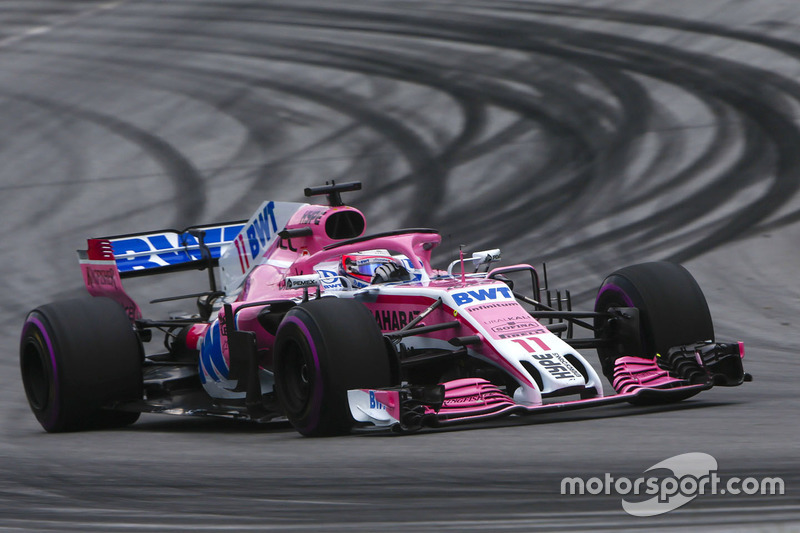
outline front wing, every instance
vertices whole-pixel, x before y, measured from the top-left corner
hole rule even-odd
[[[682,400],[717,385],[734,386],[752,378],[742,370],[741,358],[744,354],[741,345],[700,344],[673,348],[669,353],[668,362],[659,358],[621,357],[615,363],[613,384],[617,394],[608,396],[531,405],[517,403],[509,395],[487,380],[478,378],[459,379],[431,387],[400,387],[389,389],[359,389],[347,391],[351,414],[356,421],[380,427],[389,427],[402,431],[412,431],[425,427],[439,427],[498,418],[511,415],[525,415],[574,410],[625,402],[637,404],[660,404]]]

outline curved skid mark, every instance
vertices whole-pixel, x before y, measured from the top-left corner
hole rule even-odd
[[[230,208],[215,215],[221,219],[241,217],[241,203],[262,191],[266,194],[275,180],[280,178],[281,167],[326,144],[339,140],[358,129],[360,125],[353,123],[335,130],[309,145],[291,152],[286,152],[277,159],[264,163],[262,153],[267,154],[281,144],[281,119],[274,118],[277,113],[285,113],[285,108],[278,108],[274,102],[266,102],[256,98],[247,79],[229,79],[222,73],[210,70],[202,72],[186,70],[183,74],[166,80],[158,79],[142,79],[141,72],[166,68],[165,64],[139,59],[116,57],[98,57],[74,54],[60,54],[60,58],[81,62],[103,63],[102,74],[93,72],[87,75],[92,79],[96,78],[98,82],[107,82],[109,72],[113,72],[116,79],[174,93],[179,96],[202,102],[240,123],[248,131],[248,136],[235,152],[212,168],[204,169],[207,183],[223,176],[228,184],[248,179],[254,183],[239,200],[232,201]],[[258,159],[258,163],[242,164],[241,160]],[[238,170],[241,175],[230,176],[232,170]],[[186,75],[202,78],[201,82]],[[137,208],[128,214],[140,212]],[[68,70],[64,75],[69,76]]]
[[[388,138],[406,158],[414,171],[410,177],[419,183],[420,194],[430,198],[429,205],[421,205],[416,209],[417,213],[408,215],[408,219],[418,221],[425,213],[430,214],[438,201],[437,194],[432,194],[431,186],[443,182],[441,174],[443,166],[429,150],[424,140],[401,122],[387,114],[383,114],[368,107],[366,103],[357,104],[358,99],[345,94],[334,98],[330,90],[320,91],[315,95],[313,89],[302,89],[290,84],[261,80],[234,74],[226,74],[226,80],[245,83],[253,87],[270,89],[294,96],[300,95],[310,101],[329,107],[335,111],[354,118],[356,122],[344,129],[354,130],[355,127],[368,127],[380,135]],[[185,73],[203,77],[219,77],[219,72],[189,67],[176,67]],[[290,155],[299,155],[314,147],[320,147],[327,140],[325,139]],[[274,168],[275,163],[266,163],[262,169],[255,169],[252,173],[258,173],[270,168]],[[126,59],[128,65],[136,62],[143,67],[148,66],[145,62]],[[326,139],[339,139],[335,132]],[[261,183],[258,188],[262,188],[265,184]],[[117,64],[122,60],[116,58]],[[247,195],[253,194],[252,189]]]
[[[129,123],[100,113],[36,96],[13,94],[13,98],[65,115],[96,124],[140,147],[165,169],[166,175],[172,179],[177,193],[170,203],[176,206],[175,220],[180,224],[189,225],[185,221],[195,222],[205,207],[204,182],[199,173],[185,157],[164,140]]]
[[[13,123],[13,137],[18,141],[26,131],[32,131],[36,136],[35,141],[46,144],[57,152],[57,156],[51,156],[59,167],[59,173],[68,176],[81,176],[85,174],[85,162],[80,153],[79,144],[69,134],[70,120],[58,113],[45,112],[37,106],[25,107],[25,102],[15,98],[11,95],[5,95],[14,107],[14,112],[23,114],[23,121],[14,121],[14,116],[10,113],[3,114],[6,127]],[[25,211],[24,217],[14,217],[12,224],[5,227],[7,232],[35,225],[45,218],[65,209],[69,204],[69,200],[77,195],[82,187],[61,187],[57,194],[38,195],[35,209]],[[28,176],[23,176],[19,179],[20,185],[5,184],[0,190],[7,191],[15,187],[29,187]],[[31,153],[35,152],[35,147],[28,149]],[[24,146],[19,152],[26,152]]]
[[[626,227],[587,237],[551,253],[558,256],[586,247],[598,247],[619,237],[620,232],[636,228],[636,239],[649,239],[653,244],[683,231],[733,196],[719,191],[721,183],[745,186],[771,174],[772,157],[744,160],[774,147],[778,156],[777,178],[767,194],[751,203],[727,228],[719,229],[717,217],[699,227],[688,244],[673,257],[686,259],[747,232],[797,193],[797,186],[785,178],[799,166],[793,155],[783,148],[799,138],[795,125],[781,123],[779,111],[785,108],[782,98],[799,99],[796,84],[777,75],[760,76],[759,82],[775,87],[775,91],[756,90],[751,80],[763,72],[753,67],[632,38],[491,14],[455,13],[443,21],[429,15],[433,11],[407,12],[390,6],[365,4],[358,11],[346,7],[274,6],[262,11],[257,4],[238,5],[239,10],[211,4],[215,17],[225,21],[261,20],[277,27],[301,26],[308,31],[338,32],[355,31],[385,40],[392,52],[380,47],[380,60],[364,46],[314,42],[313,33],[301,40],[284,36],[267,36],[254,40],[252,34],[215,37],[227,43],[221,50],[256,58],[266,60],[273,57],[308,65],[327,66],[372,76],[380,76],[418,83],[453,95],[463,107],[466,127],[441,151],[436,151],[408,127],[373,106],[355,104],[353,94],[245,78],[251,85],[303,96],[386,135],[410,163],[421,200],[406,216],[417,224],[433,219],[453,168],[470,161],[469,150],[478,140],[488,105],[499,106],[532,120],[550,137],[570,146],[574,161],[558,164],[569,158],[553,157],[540,168],[565,183],[538,189],[539,182],[549,178],[541,172],[519,173],[508,181],[524,179],[532,183],[531,197],[541,190],[558,192],[568,202],[537,202],[537,209],[522,207],[510,214],[512,221],[548,220],[557,228],[559,220],[603,221],[612,219],[634,202],[616,199],[603,207],[596,199],[609,197],[617,180],[607,178],[625,171],[630,159],[631,139],[659,121],[649,95],[625,73],[634,72],[692,90],[711,109],[718,109],[721,103],[751,120],[747,144],[739,163],[726,169],[699,192],[684,199],[687,209],[675,210],[671,201],[652,215],[631,220]],[[541,57],[562,61],[571,68],[594,76],[602,90],[622,104],[621,116],[572,90],[568,68],[553,74],[552,80],[527,80],[527,85],[543,94],[544,105],[533,104],[525,91],[514,91],[470,78],[468,73],[451,82],[435,70],[449,67],[447,61],[423,61],[409,53],[392,53],[403,41],[446,50],[440,43],[460,43],[528,54],[534,64]],[[566,6],[555,14],[623,19],[629,23],[671,26],[680,31],[704,32],[778,48],[796,54],[799,45],[680,20]],[[646,187],[634,200],[653,200],[701,172],[709,172],[721,155],[719,142],[712,144],[706,155],[681,172],[669,175],[668,160],[680,144],[661,138],[657,154],[643,171],[663,173],[657,187]],[[499,7],[532,12],[555,9],[545,3],[519,4],[505,2]],[[208,3],[192,13],[175,16],[175,20],[208,19]],[[260,51],[243,52],[243,44],[285,48],[283,52]],[[477,234],[489,219],[480,216],[462,234]],[[612,116],[609,139],[596,139]],[[177,44],[172,49],[192,50],[193,42]],[[585,111],[577,123],[574,116]]]
[[[483,121],[483,109],[481,105],[471,103],[486,99],[485,92],[482,87],[470,87],[471,92],[462,97],[455,95],[465,109],[466,126],[458,137],[441,153],[435,157],[428,157],[426,161],[411,161],[415,171],[410,177],[416,179],[419,185],[421,197],[430,197],[432,201],[422,205],[407,217],[412,220],[418,220],[421,213],[431,213],[437,199],[441,198],[443,187],[436,186],[442,183],[441,169],[450,165],[459,151],[463,153],[470,140],[474,138]],[[441,89],[444,84],[442,80],[426,79],[417,74],[424,69],[417,67],[414,77],[409,72],[414,59],[404,59],[403,63],[397,64],[397,57],[391,57],[396,63],[388,65],[392,76],[403,76],[416,82],[430,85],[432,81],[438,83],[437,88]],[[340,68],[354,69],[353,60],[345,56],[339,46],[334,57],[345,57],[344,63]],[[427,67],[427,72],[422,71],[426,78],[432,78],[432,73],[438,71],[438,65]],[[525,98],[516,97],[515,106],[525,106]],[[528,113],[542,113],[541,109],[534,109],[529,106]],[[376,69],[374,59],[369,67],[372,75]],[[453,92],[459,90],[466,93],[465,89],[445,87]],[[381,58],[381,63],[386,65],[387,59],[385,53]],[[512,105],[502,101],[494,101],[498,105]],[[563,124],[554,124],[555,129],[563,129]],[[377,70],[385,75],[387,68],[382,72],[378,63]],[[365,71],[364,66],[358,65],[357,70]],[[556,137],[563,137],[562,132],[555,132]],[[430,191],[432,187],[437,187],[438,193]],[[514,100],[513,95],[506,100]],[[431,180],[431,171],[435,179]],[[466,86],[462,81],[459,86]]]
[[[409,148],[399,148],[411,162],[414,172],[407,177],[417,182],[420,196],[432,200],[424,202],[406,217],[418,224],[420,217],[430,217],[444,192],[442,175],[443,169],[449,166],[459,152],[463,154],[470,141],[475,138],[484,121],[484,111],[481,102],[486,99],[483,88],[470,86],[469,93],[463,87],[467,85],[462,82],[456,83],[448,82],[439,74],[440,66],[435,64],[426,67],[420,66],[418,58],[402,58],[396,55],[382,54],[379,62],[371,56],[372,50],[347,51],[339,45],[332,53],[324,49],[306,51],[329,54],[321,60],[312,61],[302,57],[299,60],[307,64],[312,63],[330,67],[332,62],[340,68],[375,75],[392,76],[422,84],[433,86],[438,90],[448,91],[463,107],[465,119],[465,126],[460,134],[439,154],[422,157],[415,155],[409,157]],[[412,152],[419,154],[420,143],[416,143],[416,147],[411,146]],[[529,107],[528,112],[541,114],[542,110]],[[516,98],[516,105],[524,105],[525,98]],[[556,128],[563,129],[562,124],[556,124]],[[408,140],[410,135],[400,135]],[[562,132],[557,132],[556,136],[563,136]],[[505,102],[494,102],[501,105]],[[462,96],[458,92],[467,93]]]

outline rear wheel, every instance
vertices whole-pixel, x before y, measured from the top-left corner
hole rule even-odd
[[[614,362],[621,356],[632,356],[652,358],[659,354],[666,354],[670,347],[714,339],[713,324],[705,297],[692,275],[682,266],[669,262],[654,262],[634,265],[617,270],[606,278],[601,286],[596,300],[595,311],[604,312],[617,307],[634,307],[639,309],[640,326],[638,342],[627,342],[618,339],[613,345],[597,349],[603,372],[608,379],[613,382]],[[595,319],[595,328],[601,328],[604,324],[604,319]]]
[[[29,313],[24,324],[20,346],[20,364],[23,383],[30,407],[43,428],[49,432],[75,431],[83,429],[119,427],[135,423],[140,413],[105,410],[101,408],[117,401],[140,399],[142,395],[142,355],[140,343],[124,310],[115,302],[106,298],[88,298],[61,301],[39,307]]]
[[[390,361],[382,335],[372,314],[362,303],[352,300],[328,297],[303,303],[289,311],[278,329],[274,346],[274,371],[276,395],[288,419],[301,434],[308,436],[327,436],[348,433],[354,423],[349,410],[347,391],[351,389],[388,387],[392,385]]]

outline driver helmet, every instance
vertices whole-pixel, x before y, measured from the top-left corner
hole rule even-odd
[[[398,261],[390,255],[379,254],[355,254],[343,255],[340,266],[340,275],[350,280],[354,286],[365,286],[370,284],[377,268],[386,263],[394,263],[399,265]]]

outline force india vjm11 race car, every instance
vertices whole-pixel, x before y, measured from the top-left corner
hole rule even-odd
[[[341,193],[360,189],[360,182],[305,188],[305,196],[327,195],[329,206],[268,201],[247,221],[94,239],[78,255],[89,298],[53,302],[30,312],[23,326],[20,351],[22,377],[29,404],[41,425],[49,432],[125,426],[136,421],[141,412],[232,417],[263,422],[287,418],[303,436],[343,434],[358,426],[407,431],[499,417],[584,408],[618,402],[641,404],[679,401],[716,385],[735,386],[751,378],[742,370],[743,344],[716,343],[708,305],[696,281],[682,266],[662,261],[624,267],[603,280],[592,312],[573,312],[569,292],[551,291],[534,267],[524,264],[491,268],[500,258],[500,250],[480,251],[441,270],[431,267],[431,254],[442,238],[432,229],[406,229],[364,236],[366,222],[362,212],[341,202]],[[121,279],[189,269],[208,269],[209,291],[159,299],[150,303],[195,298],[198,312],[165,319],[148,319],[123,288]],[[597,372],[577,350],[594,348],[614,392],[609,395]],[[143,345],[162,331],[165,349],[150,353]]]

